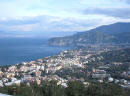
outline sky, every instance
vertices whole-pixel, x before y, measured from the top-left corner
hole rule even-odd
[[[0,0],[0,35],[3,36],[6,34],[6,36],[9,36],[9,34],[13,34],[14,37],[14,35],[23,37],[28,34],[28,36],[34,34],[40,34],[53,33],[53,34],[57,32],[62,33],[76,32],[85,31],[102,25],[106,25],[118,22],[130,22],[130,0]]]

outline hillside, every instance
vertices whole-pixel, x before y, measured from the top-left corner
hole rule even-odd
[[[62,37],[58,37],[49,39],[48,43],[50,44],[48,45],[57,46],[76,46],[80,45],[93,44],[105,44],[103,43],[108,44],[109,43],[115,44],[126,43],[130,43],[130,23],[116,23],[114,24],[101,26],[91,30],[84,32],[80,32],[71,36]]]

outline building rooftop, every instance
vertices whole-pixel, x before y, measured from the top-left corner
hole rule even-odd
[[[0,92],[0,96],[10,96],[12,95],[1,94]]]

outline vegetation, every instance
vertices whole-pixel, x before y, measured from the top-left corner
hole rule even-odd
[[[98,27],[94,29],[88,31],[82,32],[80,32],[71,36],[61,37],[52,38],[49,40],[49,44],[55,46],[77,46],[81,45],[96,44],[113,44],[113,43],[115,44],[130,43],[130,33],[129,29],[130,31],[129,25],[130,27],[130,23],[114,23],[116,24],[107,25]]]
[[[18,96],[129,96],[130,94],[130,90],[121,88],[120,86],[112,84],[106,84],[96,83],[92,83],[88,86],[87,84],[87,86],[82,83],[83,82],[76,81],[72,81],[68,83],[68,87],[65,88],[60,85],[59,84],[58,86],[56,81],[51,81],[49,82],[45,82],[41,85],[39,86],[35,84],[28,86],[24,84],[21,84],[21,86],[11,86],[0,88],[0,93],[2,93]]]

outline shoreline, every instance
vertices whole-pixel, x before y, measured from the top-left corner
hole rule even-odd
[[[44,39],[36,39],[38,38],[30,39],[26,39],[22,38],[24,39],[18,39],[4,40],[4,39],[0,41],[1,46],[0,49],[0,66],[5,65],[11,65],[23,62],[27,62],[41,58],[48,56],[52,56],[57,54],[63,50],[70,49],[66,47],[55,47],[49,46],[45,43],[47,43],[47,40],[43,38]]]
[[[120,52],[119,49],[126,53],[126,52],[130,50],[130,48],[126,49],[123,49],[117,48],[117,50],[112,50],[113,48],[113,46],[111,50],[111,46],[110,45],[110,49],[102,48],[105,50],[100,49],[100,52],[99,50],[91,49],[92,50],[85,48],[87,49],[81,49],[73,50],[75,49],[67,50],[63,51],[59,53],[60,54],[54,56],[50,56],[43,58],[37,59],[36,61],[24,62],[20,63],[22,64],[17,64],[0,68],[0,76],[2,76],[2,78],[0,81],[0,86],[9,86],[13,84],[20,85],[18,84],[25,83],[30,83],[35,82],[39,85],[40,85],[42,81],[51,80],[57,80],[59,85],[60,84],[64,83],[67,84],[68,81],[74,80],[78,80],[83,82],[87,82],[91,80],[93,80],[92,81],[96,79],[96,82],[100,82],[100,83],[104,82],[107,83],[111,83],[111,82],[116,83],[116,81],[119,81],[121,85],[121,86],[125,86],[127,84],[126,82],[130,83],[130,81],[124,78],[125,79],[120,79],[118,80],[109,73],[110,72],[106,70],[109,68],[113,68],[113,66],[117,65],[119,66],[123,64],[127,65],[130,62],[115,62],[111,61],[108,63],[102,62],[103,59],[105,59],[101,56],[104,54],[116,52]],[[75,73],[77,77],[73,77],[73,76]],[[98,63],[96,62],[98,59]],[[100,78],[104,78],[103,80]]]

